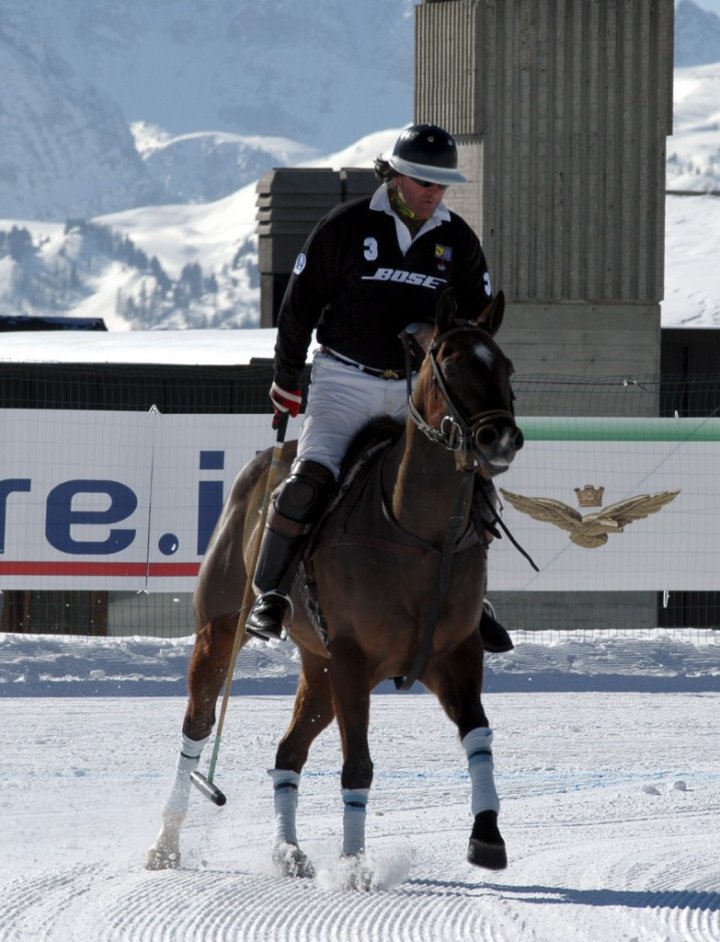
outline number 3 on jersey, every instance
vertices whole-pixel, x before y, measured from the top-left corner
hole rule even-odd
[[[378,246],[377,241],[374,237],[369,237],[364,240],[364,258],[368,261],[373,261],[378,259]]]

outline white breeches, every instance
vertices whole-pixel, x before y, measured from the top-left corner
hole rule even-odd
[[[363,372],[350,365],[344,364],[319,350],[314,356],[305,415],[298,443],[297,460],[311,460],[321,464],[338,476],[343,456],[351,439],[369,420],[384,414],[404,422],[407,415],[407,379],[385,380]]]

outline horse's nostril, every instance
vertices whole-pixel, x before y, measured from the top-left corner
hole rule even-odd
[[[477,443],[482,446],[488,446],[493,444],[498,439],[498,435],[495,429],[491,427],[484,427],[486,428],[479,429],[477,433]]]
[[[515,435],[515,446],[518,451],[523,447],[524,443],[524,436],[521,430],[517,428]]]

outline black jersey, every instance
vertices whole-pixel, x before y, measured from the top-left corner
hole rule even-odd
[[[285,388],[294,388],[303,369],[313,329],[317,328],[317,340],[342,355],[373,368],[403,370],[404,356],[399,334],[410,322],[434,322],[437,301],[444,288],[454,287],[460,316],[476,316],[492,297],[486,261],[476,234],[460,216],[445,209],[446,220],[413,240],[404,254],[399,245],[395,216],[381,209],[371,209],[370,197],[337,206],[314,228],[297,260],[280,308],[275,356],[275,370],[278,383]]]

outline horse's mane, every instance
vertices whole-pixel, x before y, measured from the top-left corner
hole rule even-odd
[[[340,475],[341,481],[360,458],[363,453],[372,448],[385,442],[389,445],[397,441],[404,429],[404,424],[388,416],[381,416],[372,419],[360,430],[350,442],[342,463]]]

